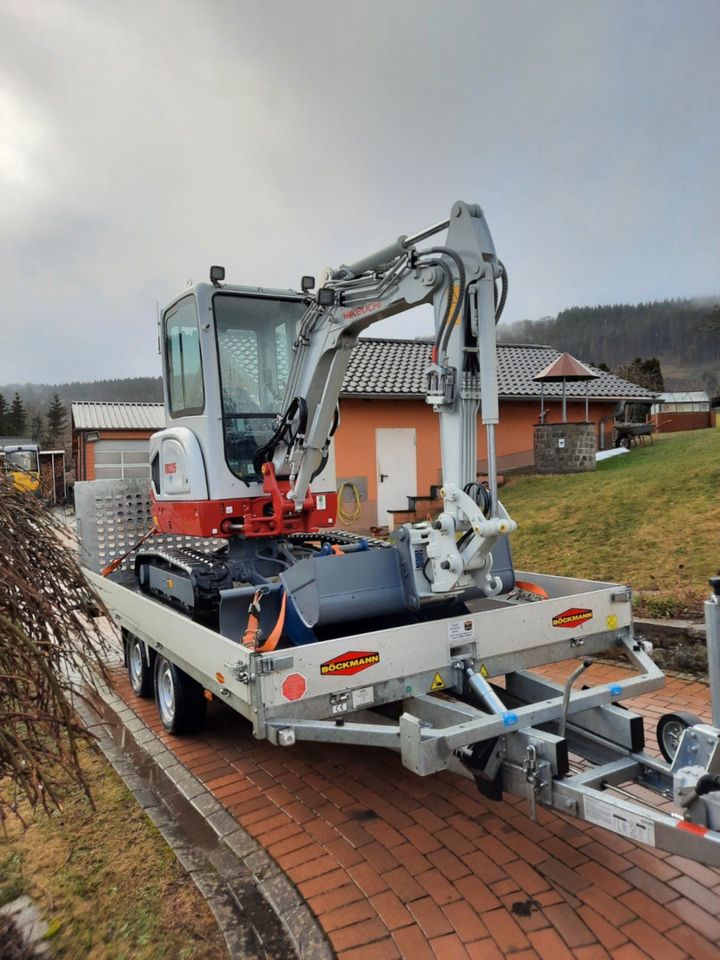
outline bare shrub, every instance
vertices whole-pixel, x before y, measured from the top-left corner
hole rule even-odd
[[[0,823],[11,813],[22,819],[19,803],[24,797],[31,807],[61,807],[63,791],[71,784],[79,784],[90,796],[78,755],[78,742],[91,736],[73,710],[72,699],[79,684],[94,687],[96,675],[105,676],[103,661],[106,646],[93,618],[102,606],[83,579],[67,529],[56,520],[42,500],[26,493],[17,492],[8,480],[0,475]]]

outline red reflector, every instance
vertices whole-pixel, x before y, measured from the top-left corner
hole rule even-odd
[[[294,701],[303,697],[307,691],[307,680],[302,674],[294,673],[286,677],[282,684],[282,691],[283,697],[289,701]]]
[[[703,835],[708,832],[708,828],[682,820],[677,823],[677,828],[698,835]]]

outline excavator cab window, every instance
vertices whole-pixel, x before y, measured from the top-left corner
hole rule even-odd
[[[37,472],[39,468],[38,463],[38,456],[36,451],[27,449],[29,450],[19,450],[6,453],[7,462],[11,465],[18,467],[22,470],[28,472]]]
[[[281,408],[299,322],[306,305],[298,299],[279,299],[224,293],[218,293],[213,298],[220,380],[226,461],[235,475],[248,481],[258,479],[252,462],[255,452],[271,438],[274,430],[274,421]]]
[[[188,296],[169,309],[165,317],[166,355],[169,410],[172,417],[202,414],[204,407],[204,390],[196,304],[194,296]]]

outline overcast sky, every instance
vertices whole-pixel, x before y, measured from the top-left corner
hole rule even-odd
[[[507,319],[535,318],[577,305],[720,293],[720,2],[716,0],[523,0],[501,3],[482,0],[228,0],[0,0],[0,382],[51,381],[157,374],[155,301],[166,302],[190,280],[205,280],[210,263],[225,264],[231,282],[296,287],[300,276],[346,261],[446,216],[455,199],[481,203],[512,284]],[[429,318],[404,315],[370,330],[383,336],[427,334]]]

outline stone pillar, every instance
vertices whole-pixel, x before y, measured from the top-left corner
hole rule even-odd
[[[539,424],[535,426],[534,437],[535,472],[545,474],[555,474],[591,471],[596,469],[596,445],[595,424],[586,422]]]

